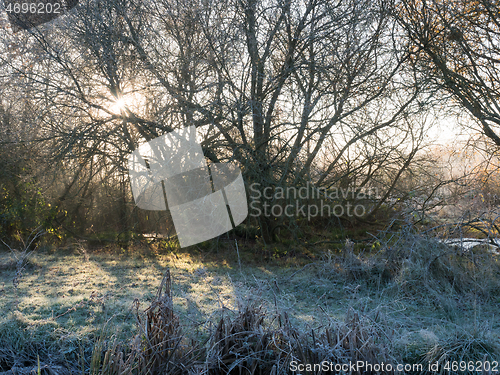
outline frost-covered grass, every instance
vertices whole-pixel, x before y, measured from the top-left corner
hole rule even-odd
[[[167,269],[171,272],[173,310],[179,321],[184,336],[197,343],[213,337],[219,318],[236,319],[245,306],[258,306],[265,317],[265,327],[279,328],[277,318],[289,317],[289,323],[302,337],[302,345],[315,345],[306,337],[315,331],[317,341],[329,326],[347,334],[355,317],[368,336],[359,336],[370,353],[397,362],[415,363],[447,359],[500,360],[500,322],[497,317],[500,303],[500,265],[496,255],[478,248],[465,253],[441,243],[407,235],[399,240],[379,244],[370,251],[360,252],[349,243],[340,250],[325,247],[312,251],[284,251],[282,247],[258,248],[256,244],[240,244],[237,253],[233,242],[206,245],[202,248],[168,251],[145,245],[136,245],[127,250],[111,247],[90,251],[80,244],[63,248],[38,250],[30,256],[21,273],[11,251],[0,252],[0,308],[3,313],[0,319],[0,371],[8,371],[13,365],[36,363],[37,356],[47,365],[87,372],[99,337],[104,348],[116,339],[125,349],[140,332],[136,320],[157,297],[157,289]]]

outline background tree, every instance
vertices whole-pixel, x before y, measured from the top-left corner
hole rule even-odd
[[[406,36],[410,42],[409,49],[413,59],[424,73],[458,105],[476,119],[483,133],[499,147],[500,108],[499,104],[500,84],[498,72],[500,67],[500,15],[498,11],[498,2],[486,0],[471,1],[467,0],[439,1],[408,1],[404,0],[397,3],[396,17],[406,32]]]

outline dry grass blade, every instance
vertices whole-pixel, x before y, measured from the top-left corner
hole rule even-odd
[[[126,355],[121,345],[115,340],[111,346],[106,350],[100,373],[102,374],[117,375],[128,375],[132,374],[135,367],[136,355],[135,351]]]
[[[145,312],[143,318],[137,313],[137,320],[140,330],[136,349],[138,353],[138,365],[140,374],[155,374],[160,372],[163,374],[182,374],[188,366],[193,360],[193,354],[197,348],[191,346],[188,350],[184,344],[178,319],[173,310],[173,303],[171,291],[171,281],[170,270],[167,270],[159,288],[156,298]]]
[[[366,363],[376,364],[382,362],[389,363],[387,356],[382,349],[382,344],[375,344],[376,339],[381,337],[382,333],[375,330],[367,323],[360,319],[359,313],[351,308],[348,311],[344,322],[327,328],[322,333],[315,335],[314,330],[309,334],[304,334],[300,335],[297,331],[292,331],[291,336],[293,339],[293,350],[294,360],[303,364],[338,363],[353,363],[359,361]],[[319,369],[319,372],[313,371],[311,372],[305,371],[304,374],[330,374]],[[376,374],[368,369],[362,371],[363,374]],[[351,374],[361,374],[361,372],[354,372]]]
[[[241,308],[236,318],[227,322],[222,317],[211,339],[210,350],[207,356],[206,371],[211,374],[266,374],[277,373],[277,368],[285,368],[284,363],[290,352],[288,343],[282,332],[264,327],[265,315],[260,308],[252,305]]]

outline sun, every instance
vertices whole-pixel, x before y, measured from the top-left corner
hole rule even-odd
[[[129,104],[125,98],[123,97],[120,98],[115,100],[109,108],[111,112],[116,114],[120,114],[126,110]]]
[[[148,107],[147,105],[148,101],[147,92],[143,90],[130,90],[128,91],[121,91],[117,96],[103,95],[100,96],[100,103],[101,108],[96,110],[97,115],[101,117],[106,117],[110,116],[117,117],[126,117],[132,114],[143,117]]]
[[[140,115],[143,113],[146,107],[147,99],[146,95],[138,91],[131,91],[127,92],[122,92],[118,97],[113,99],[108,102],[109,103],[107,107],[109,112],[113,114],[118,116],[126,114],[130,112]]]

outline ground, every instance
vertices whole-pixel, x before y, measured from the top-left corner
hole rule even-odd
[[[410,280],[384,279],[381,273],[371,278],[362,272],[342,273],[342,267],[346,268],[345,258],[327,251],[319,252],[316,257],[278,258],[264,261],[244,247],[236,252],[235,246],[169,251],[153,250],[145,246],[124,250],[116,247],[88,250],[80,244],[63,248],[47,247],[35,251],[20,274],[12,251],[0,252],[0,310],[4,312],[0,320],[0,346],[12,351],[21,350],[28,342],[35,348],[44,346],[45,351],[55,350],[70,361],[78,361],[87,344],[105,332],[106,339],[127,341],[137,334],[135,310],[144,311],[155,297],[166,270],[170,269],[173,283],[172,290],[174,307],[187,338],[207,335],[220,316],[235,316],[239,306],[250,304],[262,307],[268,317],[268,325],[275,324],[273,318],[287,313],[294,327],[303,332],[320,331],[326,327],[344,324],[347,316],[354,311],[395,361],[415,363],[436,358],[445,353],[456,360],[486,355],[489,360],[500,360],[500,321],[496,318],[500,297],[492,293],[484,296],[484,287],[477,283],[478,291],[471,290],[467,293],[445,295],[439,290],[423,290],[420,295],[407,285]]]

